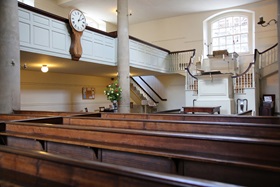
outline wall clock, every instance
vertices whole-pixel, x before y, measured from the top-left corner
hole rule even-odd
[[[87,25],[86,23],[86,19],[84,15],[80,10],[76,9],[72,9],[69,14],[68,19],[69,17],[69,22],[71,29],[71,41],[70,52],[72,59],[78,61],[80,58],[82,54],[81,37]]]

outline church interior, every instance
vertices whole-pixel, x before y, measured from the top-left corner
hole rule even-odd
[[[0,2],[3,21],[0,25],[2,36],[0,40],[1,71],[0,82],[3,91],[0,95],[0,186],[105,186],[154,186],[280,186],[280,104],[279,97],[280,87],[278,35],[280,28],[278,23],[280,8],[278,0],[253,0],[220,2],[197,0],[186,1],[182,0],[156,0],[150,1],[106,0],[11,0]]]

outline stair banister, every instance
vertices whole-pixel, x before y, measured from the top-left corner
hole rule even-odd
[[[142,91],[155,103],[159,103],[148,93],[147,92],[147,91],[141,87],[142,86],[138,84],[136,80],[135,82],[135,80],[131,75],[130,78],[139,88],[141,88]]]
[[[162,101],[167,101],[167,99],[163,99],[150,85],[140,76],[139,77],[149,88],[149,90],[150,88],[152,92]]]

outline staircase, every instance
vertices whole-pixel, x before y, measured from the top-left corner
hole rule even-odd
[[[131,113],[152,113],[157,111],[157,104],[158,102],[153,99],[132,77],[130,80],[130,96],[133,103],[133,108],[131,108]]]
[[[261,78],[264,78],[269,76],[273,74],[278,72],[278,62],[276,61],[260,69],[260,72]]]
[[[259,71],[262,79],[269,76],[273,74],[278,72],[278,44],[275,44],[275,45],[268,49],[262,52],[260,52],[257,50],[255,50],[255,60],[256,64],[259,68]]]

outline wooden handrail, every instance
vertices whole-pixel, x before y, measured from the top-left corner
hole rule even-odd
[[[195,79],[199,79],[196,77],[190,72],[189,67],[189,65],[186,69],[186,70],[191,77]]]
[[[170,54],[181,53],[185,52],[189,52],[194,51],[194,53],[193,57],[195,54],[196,49],[188,49],[190,50],[186,50],[176,51],[170,52]]]
[[[243,73],[232,76],[232,78],[235,78],[240,77],[244,75],[250,70],[251,66],[255,64],[255,62],[251,62],[247,68]]]
[[[192,62],[193,57],[194,58],[196,51],[195,49],[190,49],[192,50],[187,50],[175,52],[177,53],[186,52],[193,51],[193,54],[189,60],[189,61],[188,65],[185,69],[192,78],[197,79],[197,77],[196,77],[190,72],[189,68]],[[175,53],[174,51],[173,53]]]
[[[275,44],[271,47],[261,52],[258,51],[258,49],[255,49],[255,55],[257,53],[262,54],[274,48],[279,44],[277,43]],[[255,58],[254,60],[256,60]]]
[[[251,66],[256,64],[257,58],[257,54],[258,54],[260,55],[265,53],[271,50],[277,46],[279,44],[277,43],[275,44],[271,47],[261,52],[257,49],[254,50],[254,61],[249,64],[247,68],[243,73],[235,75],[236,76],[232,76],[232,78],[235,78],[243,76],[245,74],[250,70]]]
[[[130,76],[131,80],[133,80],[133,82],[135,82],[147,95],[151,98],[154,103],[158,103],[159,102],[155,101],[153,97],[148,93],[147,92],[145,89],[143,89],[141,85],[137,83],[137,80],[136,82],[134,78]]]

